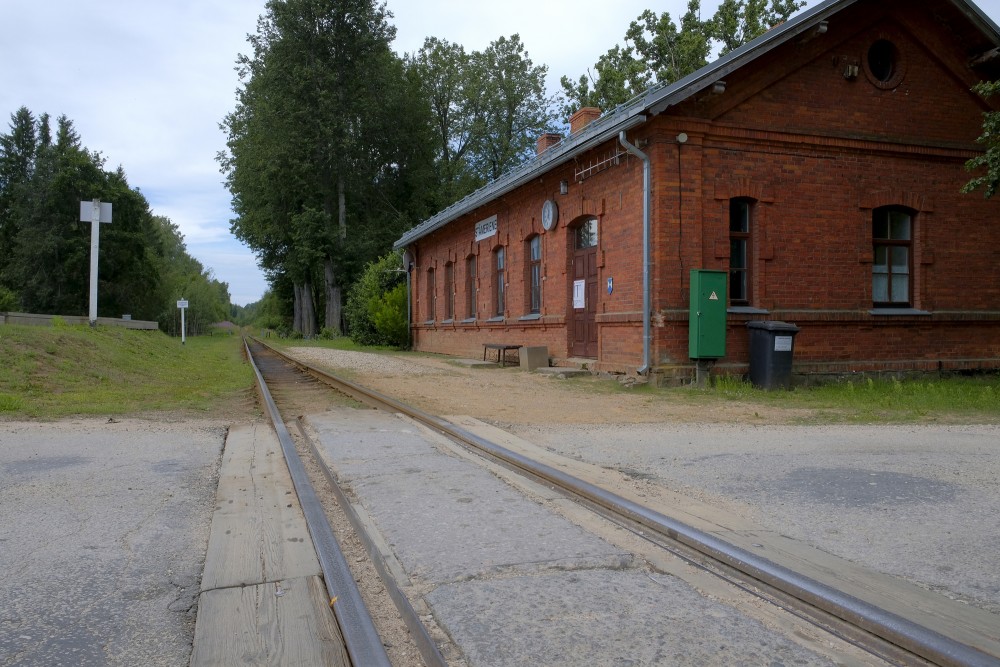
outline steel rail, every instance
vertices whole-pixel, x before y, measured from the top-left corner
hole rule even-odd
[[[400,588],[398,583],[389,571],[382,556],[347,495],[341,487],[332,471],[323,459],[316,444],[306,431],[301,415],[296,419],[296,424],[303,439],[308,445],[314,457],[317,461],[359,539],[363,544],[390,597],[393,601],[414,641],[426,667],[447,667],[447,662],[442,655],[409,600]]]
[[[380,403],[393,410],[404,414],[460,442],[566,490],[576,496],[676,541],[749,577],[844,621],[928,661],[946,667],[1000,667],[1000,658],[948,637],[936,631],[829,586],[712,535],[547,465],[507,449],[440,418],[294,358],[261,342],[284,359],[362,401]]]
[[[352,573],[341,551],[303,464],[296,450],[294,441],[285,426],[246,340],[244,340],[247,357],[257,379],[257,385],[265,404],[273,427],[278,437],[291,478],[306,520],[327,588],[331,606],[339,625],[351,663],[356,667],[391,667],[387,653],[357,586]]]

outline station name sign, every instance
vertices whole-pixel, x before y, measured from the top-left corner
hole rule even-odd
[[[497,234],[497,216],[495,215],[483,220],[475,224],[475,241],[479,241],[493,236]]]

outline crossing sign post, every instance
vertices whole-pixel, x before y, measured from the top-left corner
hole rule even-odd
[[[99,224],[112,222],[112,203],[102,203],[98,198],[91,201],[81,201],[80,208],[80,222],[91,222],[90,292],[89,299],[89,322],[91,326],[96,326],[97,314],[97,285],[99,241]]]
[[[187,300],[182,299],[177,301],[177,306],[181,312],[181,331],[182,345],[184,345],[186,341],[185,334],[185,310],[188,308],[189,304]]]

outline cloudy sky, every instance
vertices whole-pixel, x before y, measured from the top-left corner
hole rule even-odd
[[[235,106],[235,56],[249,52],[246,35],[253,32],[266,0],[3,0],[3,37],[0,41],[0,132],[8,133],[10,116],[22,105],[37,114],[65,115],[72,120],[85,146],[105,156],[109,170],[122,165],[132,186],[144,192],[155,214],[167,216],[182,229],[189,252],[229,285],[233,302],[242,305],[258,300],[268,287],[250,251],[229,234],[230,195],[223,185],[215,155],[226,146],[219,122]],[[678,18],[685,11],[687,0],[508,0],[500,4],[465,0],[387,0],[398,33],[394,48],[400,54],[418,50],[428,35],[461,44],[468,50],[481,50],[498,37],[519,33],[533,62],[549,66],[549,92],[557,92],[560,75],[580,76],[606,50],[621,41],[629,22],[647,8]],[[995,21],[1000,21],[1000,0],[985,0],[977,4]],[[702,0],[703,15],[710,16],[719,4],[714,0]]]

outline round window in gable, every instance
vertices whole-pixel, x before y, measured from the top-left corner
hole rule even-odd
[[[893,88],[901,82],[904,72],[904,65],[899,52],[894,43],[887,39],[881,38],[873,42],[869,48],[864,62],[866,74],[871,82],[880,88],[884,89]]]

